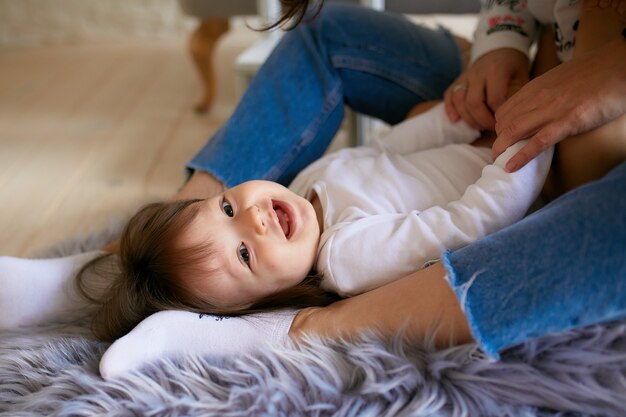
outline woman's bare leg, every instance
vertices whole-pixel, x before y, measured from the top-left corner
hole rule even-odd
[[[560,193],[565,192],[603,176],[620,163],[626,159],[626,114],[616,120],[588,133],[571,137],[559,143],[556,148],[554,172]],[[582,9],[574,54],[574,58],[581,56],[621,36],[621,32],[626,22],[626,17],[623,12],[613,4],[608,5],[586,0]]]
[[[626,116],[622,116],[612,122],[585,134],[570,137],[559,143],[556,149],[555,159],[552,169],[554,175],[555,187],[553,198],[576,187],[600,178],[626,159]]]
[[[297,339],[304,334],[309,333],[325,337],[355,339],[364,331],[373,330],[384,336],[391,336],[403,330],[406,339],[417,342],[423,341],[425,336],[433,335],[438,346],[446,346],[470,342],[472,338],[468,323],[455,295],[447,281],[445,269],[440,262],[432,266],[416,272],[402,279],[360,295],[337,302],[326,307],[304,309],[296,316],[289,333],[291,337]]]
[[[224,191],[225,187],[223,183],[209,173],[204,171],[196,171],[184,185],[175,195],[171,197],[171,200],[196,199],[210,198]]]

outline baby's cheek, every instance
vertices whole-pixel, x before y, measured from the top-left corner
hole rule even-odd
[[[268,272],[276,276],[283,276],[287,273],[293,269],[292,263],[288,256],[286,256],[279,251],[277,251],[266,257],[266,265],[268,269]]]
[[[282,268],[283,270],[284,265],[282,265],[279,261],[279,257],[277,256],[270,256],[272,257],[268,257],[266,265],[269,270],[268,272],[273,272],[275,273],[281,271]]]
[[[295,285],[306,277],[311,268],[309,266],[306,258],[296,253],[291,253],[287,254],[284,254],[280,256],[274,256],[268,264],[276,278],[281,280],[284,284]]]

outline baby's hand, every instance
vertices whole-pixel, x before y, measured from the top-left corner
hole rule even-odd
[[[293,310],[283,310],[271,312],[254,314],[243,316],[222,316],[194,313],[183,311],[161,311],[150,316],[144,320],[128,334],[112,344],[102,357],[100,364],[100,372],[103,378],[108,379],[120,376],[162,358],[171,358],[192,355],[226,356],[248,354],[267,344],[282,344],[288,337],[289,329],[297,311]]]

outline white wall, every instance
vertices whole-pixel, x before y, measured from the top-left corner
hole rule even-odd
[[[0,0],[0,45],[33,45],[75,42],[87,39],[116,39],[132,37],[157,38],[185,35],[194,24],[194,19],[183,15],[176,0]]]

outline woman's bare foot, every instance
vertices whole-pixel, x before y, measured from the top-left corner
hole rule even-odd
[[[187,182],[170,200],[172,201],[190,199],[204,199],[209,198],[221,193],[225,190],[225,185],[221,182],[210,173],[203,171],[195,171]]]
[[[196,171],[189,180],[175,195],[170,198],[170,201],[173,201],[189,199],[203,199],[212,197],[224,191],[225,188],[223,184],[212,175],[207,172],[200,171]],[[115,240],[103,247],[102,250],[111,253],[119,253],[119,240]]]

